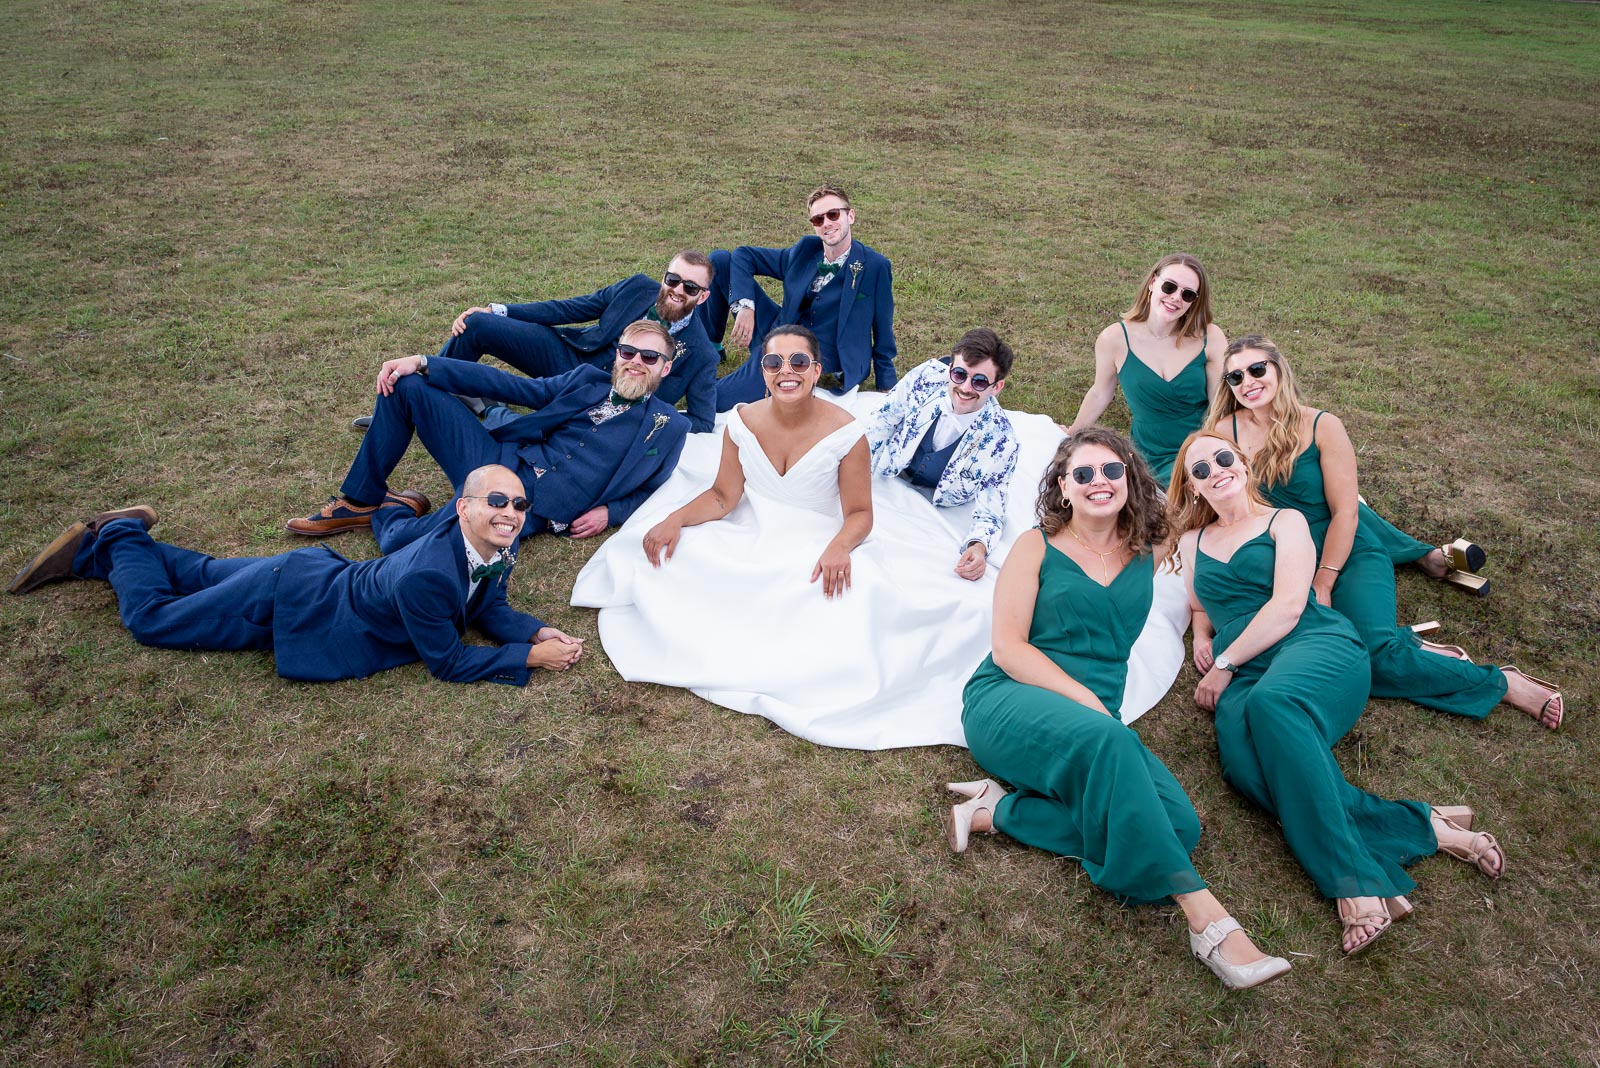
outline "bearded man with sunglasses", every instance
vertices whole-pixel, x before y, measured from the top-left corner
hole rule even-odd
[[[661,280],[639,273],[589,294],[566,299],[470,307],[454,320],[451,338],[434,357],[477,362],[484,356],[494,356],[532,378],[562,375],[584,364],[609,369],[615,347],[625,326],[641,319],[665,323],[675,344],[675,372],[657,393],[660,400],[673,405],[683,398],[694,433],[714,430],[716,370],[719,356],[696,309],[707,300],[715,273],[709,256],[689,249],[674,256]]]
[[[731,254],[727,276],[718,284],[712,307],[721,313],[708,318],[707,329],[712,340],[722,341],[728,310],[736,314],[727,339],[740,347],[765,336],[779,323],[804,325],[818,336],[823,374],[819,387],[841,392],[860,386],[872,371],[878,390],[890,390],[896,382],[891,261],[852,237],[855,215],[845,191],[833,185],[821,185],[807,199],[807,215],[814,232],[787,249],[742,246]],[[718,412],[763,397],[765,385],[758,359],[752,358],[716,382]],[[784,284],[782,305],[768,298],[754,280],[757,276],[778,279]]]
[[[901,477],[931,492],[933,503],[940,508],[974,503],[971,522],[954,569],[960,577],[976,582],[985,574],[987,555],[1003,531],[1008,489],[1021,448],[1010,420],[997,400],[1015,357],[1012,349],[990,328],[969,330],[957,343],[950,357],[932,359],[912,371],[894,388],[878,411],[866,421],[874,474],[887,477]]]
[[[391,555],[354,563],[333,552],[295,551],[270,557],[222,559],[155,541],[148,532],[158,518],[145,504],[108,512],[74,523],[29,562],[10,584],[11,593],[24,593],[52,581],[74,578],[106,580],[115,590],[123,623],[141,644],[178,650],[272,650],[279,676],[304,682],[359,678],[418,660],[440,681],[527,684],[533,668],[564,670],[580,657],[583,642],[507,605],[506,590],[527,505],[521,480],[505,466],[487,465],[469,473],[453,513],[432,534]],[[461,638],[469,625],[501,644],[494,648],[464,644]],[[386,510],[410,512],[397,503]]]
[[[533,492],[534,508],[521,537],[547,530],[576,537],[589,537],[621,523],[672,474],[683,448],[690,422],[658,395],[674,368],[674,340],[663,323],[640,320],[623,329],[610,373],[588,363],[560,376],[529,379],[467,361],[412,356],[386,362],[378,372],[373,420],[338,494],[313,515],[288,521],[288,531],[313,538],[371,526],[380,548],[389,553],[431,531],[437,522],[418,493],[390,491],[387,480],[416,436],[455,486],[468,472],[485,464],[500,464],[512,470]],[[536,410],[489,427],[453,396],[468,395]]]

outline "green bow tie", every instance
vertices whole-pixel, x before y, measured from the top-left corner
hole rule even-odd
[[[610,394],[609,403],[615,406],[631,407],[640,403],[645,399],[644,397],[634,398],[627,398],[622,396],[613,389]]]
[[[830,277],[839,273],[842,268],[843,264],[832,264],[824,262],[818,266],[816,277],[821,278]]]
[[[655,307],[653,305],[647,312],[645,316],[646,320],[659,323],[663,321]]]
[[[470,578],[474,584],[488,578],[492,578],[504,572],[509,565],[503,557],[491,563],[479,565],[472,569]]]

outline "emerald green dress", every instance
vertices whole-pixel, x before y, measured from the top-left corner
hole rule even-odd
[[[1432,552],[1437,546],[1419,540],[1400,530],[1377,513],[1363,501],[1358,506],[1358,526],[1370,540],[1376,542],[1394,565],[1413,563]]]
[[[1182,788],[1168,770],[1117,717],[1126,679],[1129,653],[1149,614],[1153,596],[1154,558],[1148,553],[1135,558],[1105,587],[1047,540],[1039,571],[1039,589],[1028,640],[1078,682],[1093,691],[1112,715],[1105,715],[1049,690],[1016,682],[987,657],[964,690],[963,726],[973,758],[988,772],[1016,788],[995,806],[994,826],[1019,842],[1078,859],[1096,885],[1129,903],[1151,903],[1207,887],[1188,860],[1200,837],[1200,821]]]
[[[1397,597],[1392,561],[1369,529],[1358,523],[1350,554],[1332,589],[1332,607],[1353,623],[1371,658],[1372,696],[1407,699],[1434,709],[1471,718],[1484,718],[1505,695],[1507,685],[1504,674],[1494,665],[1474,664],[1426,651],[1410,628],[1396,625]],[[1316,429],[1323,412],[1314,419],[1311,444],[1297,457],[1290,475],[1283,483],[1260,487],[1274,505],[1299,510],[1307,519],[1319,557],[1332,516],[1325,494]]]
[[[1214,718],[1223,776],[1240,793],[1278,818],[1290,850],[1326,898],[1403,895],[1415,887],[1402,868],[1437,850],[1428,804],[1384,799],[1348,784],[1330,749],[1358,720],[1368,698],[1368,657],[1350,622],[1308,594],[1308,604],[1293,630],[1271,647],[1246,661],[1220,696]],[[1193,582],[1195,596],[1215,626],[1214,651],[1226,651],[1272,596],[1277,547],[1270,533],[1276,514],[1264,532],[1240,546],[1226,562],[1208,556],[1201,547],[1204,531],[1197,535]]]
[[[1125,337],[1126,356],[1117,377],[1131,415],[1130,437],[1163,488],[1169,482],[1177,451],[1189,434],[1201,426],[1209,406],[1206,385],[1206,347],[1169,382],[1143,362],[1131,348],[1125,323],[1120,323]]]

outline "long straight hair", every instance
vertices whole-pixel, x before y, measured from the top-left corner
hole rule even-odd
[[[1169,563],[1175,571],[1181,571],[1181,564],[1175,551],[1178,540],[1187,532],[1205,527],[1218,519],[1218,514],[1212,506],[1194,487],[1191,481],[1187,455],[1192,443],[1201,438],[1210,438],[1223,442],[1233,450],[1245,476],[1245,491],[1251,502],[1264,508],[1270,507],[1261,495],[1253,469],[1236,440],[1226,433],[1204,428],[1190,434],[1179,448],[1168,488],[1166,516],[1169,533]]]
[[[1174,340],[1185,337],[1203,338],[1212,320],[1208,279],[1204,267],[1196,257],[1186,253],[1172,253],[1159,260],[1146,277],[1132,306],[1123,316],[1129,322],[1144,322],[1149,318],[1152,302],[1150,288],[1163,270],[1172,265],[1181,265],[1193,270],[1199,280],[1196,298],[1178,320]]]
[[[1275,487],[1289,478],[1301,449],[1300,442],[1304,403],[1294,375],[1278,348],[1271,340],[1260,334],[1249,334],[1231,340],[1225,352],[1222,364],[1244,351],[1259,351],[1277,370],[1279,385],[1269,409],[1270,417],[1266,440],[1250,459],[1254,477],[1262,486]],[[1233,416],[1244,407],[1227,384],[1223,382],[1214,395],[1203,429],[1214,436],[1233,438],[1229,435],[1217,433],[1223,420]]]

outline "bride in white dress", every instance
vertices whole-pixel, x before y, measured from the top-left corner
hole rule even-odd
[[[765,717],[792,733],[824,745],[863,749],[964,742],[959,720],[961,687],[987,652],[992,577],[972,583],[950,572],[947,541],[918,520],[873,523],[873,487],[863,426],[845,409],[812,393],[819,374],[814,337],[802,327],[775,330],[763,347],[763,372],[771,396],[728,413],[717,478],[709,489],[657,520],[681,495],[664,502],[659,492],[597,554],[579,577],[572,603],[600,607],[601,644],[624,679],[685,687],[716,704]]]

